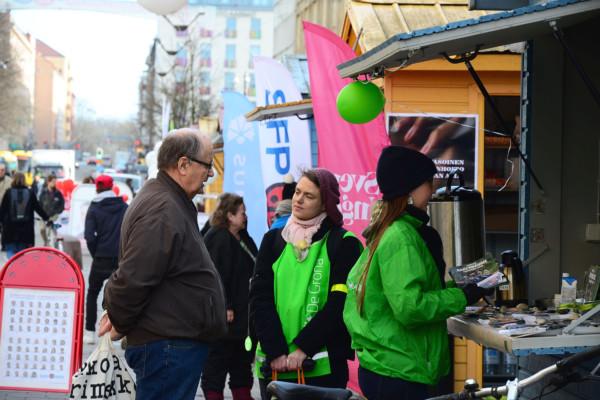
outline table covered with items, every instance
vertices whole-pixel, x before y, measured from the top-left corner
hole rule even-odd
[[[530,308],[522,304],[513,308],[499,307],[469,307],[464,314],[447,319],[448,330],[452,335],[466,338],[486,347],[496,349],[516,356],[575,353],[600,344],[600,304],[595,304],[591,307],[555,310],[551,309],[544,310],[534,307]]]

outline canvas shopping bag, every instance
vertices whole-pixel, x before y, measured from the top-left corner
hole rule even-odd
[[[121,400],[135,400],[136,394],[136,387],[133,373],[131,372],[124,359],[119,356],[115,351],[108,332],[100,340],[98,346],[79,370],[73,375],[71,389],[70,399],[98,399]]]

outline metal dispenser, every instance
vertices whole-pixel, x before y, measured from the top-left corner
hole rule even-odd
[[[446,264],[446,279],[449,279],[448,270],[451,266],[463,265],[480,259],[485,256],[485,239],[484,206],[481,193],[474,189],[464,187],[464,177],[461,171],[453,171],[449,176],[445,188],[438,189],[429,203],[430,224],[440,233],[444,250],[444,260]],[[451,186],[455,177],[459,177],[459,186]]]

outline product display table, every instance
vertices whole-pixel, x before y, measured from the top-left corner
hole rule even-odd
[[[518,337],[501,334],[498,329],[480,324],[477,319],[460,316],[455,316],[447,320],[448,331],[453,335],[471,340],[481,345],[495,349],[518,356],[526,356],[532,354],[553,354],[576,353],[590,347],[600,345],[600,329],[596,327],[578,327],[570,334],[564,334],[562,329],[548,331],[531,336],[524,336]]]

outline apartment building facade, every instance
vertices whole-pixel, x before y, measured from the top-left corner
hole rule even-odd
[[[182,12],[170,17],[170,22],[160,18],[158,25],[158,37],[160,41],[156,55],[156,70],[161,78],[161,83],[175,82],[183,78],[185,68],[194,68],[199,78],[198,94],[202,100],[211,101],[216,105],[220,104],[220,94],[224,89],[243,93],[251,99],[255,98],[255,82],[252,59],[258,55],[270,57],[273,55],[273,0],[232,0],[225,2],[210,0],[195,0]],[[176,28],[183,25],[188,26],[187,30],[181,31]]]
[[[39,148],[45,147],[50,148],[67,146],[71,140],[73,126],[75,97],[73,90],[73,80],[69,60],[63,55],[39,39],[36,42],[34,112],[33,141],[32,146]]]

